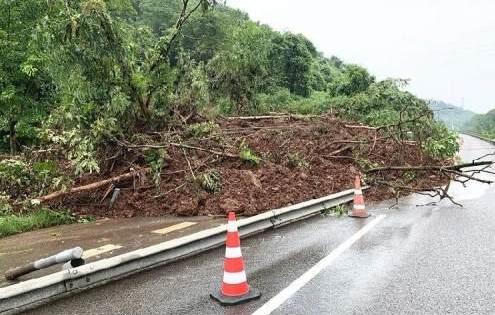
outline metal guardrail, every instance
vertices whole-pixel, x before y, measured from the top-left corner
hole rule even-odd
[[[484,141],[488,142],[492,144],[495,144],[495,139],[493,139],[487,138],[473,133],[465,132],[460,133],[462,134],[474,137]]]
[[[59,272],[39,278],[26,281],[6,287],[0,288],[0,314],[12,314],[44,304],[56,299],[101,285],[130,275],[145,270],[164,265],[223,245],[225,241],[226,225],[205,230],[183,237],[109,258]],[[326,209],[349,202],[353,199],[354,190],[352,189],[321,198],[266,212],[252,217],[239,220],[238,225],[241,237],[245,237],[262,232],[268,229],[282,226],[317,214]]]

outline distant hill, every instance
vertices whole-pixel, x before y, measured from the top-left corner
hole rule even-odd
[[[440,101],[433,100],[429,102],[429,107],[433,110],[436,119],[444,122],[448,128],[459,131],[465,127],[467,123],[471,121],[471,120],[476,114],[471,111],[463,109],[463,108]]]
[[[481,114],[475,115],[465,127],[465,130],[471,132],[475,133],[479,135],[494,139],[495,139],[495,109],[494,109],[485,114]]]

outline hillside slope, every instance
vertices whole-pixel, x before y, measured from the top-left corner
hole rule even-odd
[[[466,124],[465,129],[467,131],[476,133],[476,134],[490,138],[495,138],[495,109],[494,109],[485,114],[476,115]]]
[[[442,101],[430,101],[429,106],[433,111],[436,119],[445,123],[446,126],[452,130],[459,131],[463,129],[471,120],[476,114],[473,112],[451,104],[446,103]]]

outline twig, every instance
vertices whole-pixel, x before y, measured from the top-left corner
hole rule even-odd
[[[345,125],[346,128],[353,129],[359,129],[374,130],[378,130],[378,127],[374,127],[363,125]]]
[[[100,203],[104,203],[103,202],[110,193],[115,187],[116,186],[112,183],[111,183],[105,193],[100,201]]]
[[[314,115],[298,115],[288,114],[286,115],[275,115],[255,116],[249,116],[229,117],[224,118],[227,120],[255,120],[274,119],[289,119],[294,118],[299,119],[312,118],[316,118],[320,116]]]
[[[421,171],[434,170],[438,171],[449,170],[459,170],[464,168],[482,166],[491,165],[495,162],[489,161],[482,161],[476,162],[454,165],[448,166],[415,166],[417,167],[411,166],[391,166],[375,168],[370,169],[365,172],[367,173],[372,173],[386,171]]]
[[[482,179],[474,177],[475,176],[468,175],[459,171],[451,170],[445,170],[446,172],[451,173],[460,177],[463,177],[469,179],[467,180],[472,180],[487,184],[492,184],[493,182],[494,181],[486,180]],[[459,181],[464,184],[468,181]]]
[[[326,155],[328,156],[324,156],[324,158],[335,159],[344,159],[357,160],[353,157],[347,156],[342,156]]]
[[[187,156],[186,152],[184,148],[181,148],[184,156],[188,165],[189,169],[194,180],[196,180],[196,176],[195,175],[190,162]]]
[[[342,148],[330,153],[328,156],[335,156],[339,154],[348,150],[352,149],[354,147],[351,145],[347,145],[349,146],[346,146]]]
[[[495,154],[495,152],[491,153],[490,153],[482,156],[474,160],[473,161],[473,162],[478,161],[482,159],[490,156],[494,156]]]
[[[186,183],[182,184],[181,185],[174,188],[164,193],[159,195],[153,196],[154,199],[159,199],[157,198],[163,197],[174,191],[176,191],[180,189],[186,185]]]
[[[193,150],[211,153],[216,155],[223,156],[231,158],[239,158],[239,156],[234,154],[207,149],[188,145],[184,144],[175,143],[163,144],[153,144],[137,145],[125,143],[121,141],[116,140],[118,144],[131,149],[147,148],[156,149],[167,148],[171,146]]]
[[[170,143],[171,146],[199,151],[201,151],[211,153],[216,155],[223,156],[231,158],[239,158],[239,156],[234,154],[212,150],[196,147],[187,145],[174,143]]]

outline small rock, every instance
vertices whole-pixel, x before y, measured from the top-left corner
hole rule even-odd
[[[180,202],[180,203],[177,209],[176,208],[176,213],[180,216],[192,216],[197,214],[198,210],[198,200],[194,198],[190,198],[188,199]]]
[[[262,189],[262,185],[261,182],[255,174],[251,171],[247,171],[246,173],[249,177],[249,178],[253,185],[259,189]]]
[[[302,173],[299,175],[301,179],[305,180],[308,179],[308,175],[306,173]]]
[[[234,199],[230,198],[225,198],[227,199],[223,199],[220,203],[220,209],[221,209],[226,213],[231,212],[229,211],[239,212],[241,206],[240,202]]]

